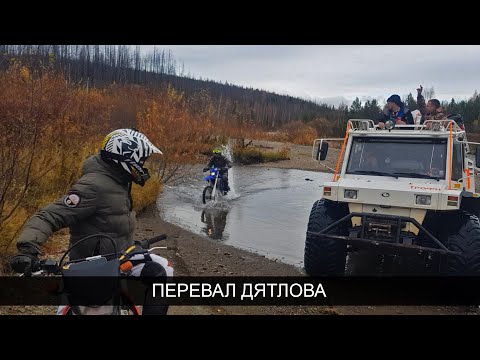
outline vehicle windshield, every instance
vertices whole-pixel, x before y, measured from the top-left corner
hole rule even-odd
[[[419,138],[412,139],[396,138],[373,138],[354,138],[353,140],[346,172],[348,174],[353,174],[400,177],[419,178],[445,179],[447,139]]]

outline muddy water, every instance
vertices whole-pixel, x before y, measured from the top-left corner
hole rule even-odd
[[[256,252],[271,258],[299,266],[303,266],[303,257],[305,236],[309,214],[313,203],[320,197],[323,182],[331,179],[332,174],[286,169],[274,169],[251,167],[235,167],[230,170],[230,185],[233,191],[214,205],[204,205],[201,199],[202,191],[206,184],[201,170],[196,178],[174,186],[166,186],[158,204],[161,215],[165,220],[192,231],[240,248]]]

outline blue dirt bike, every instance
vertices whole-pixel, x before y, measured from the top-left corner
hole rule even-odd
[[[220,195],[224,196],[228,193],[224,185],[224,182],[221,175],[221,171],[229,169],[227,168],[217,168],[213,167],[210,169],[205,167],[204,172],[209,170],[209,174],[203,179],[209,183],[203,190],[203,203],[205,204],[210,201],[214,202]]]

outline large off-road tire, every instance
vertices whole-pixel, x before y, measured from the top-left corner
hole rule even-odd
[[[313,276],[343,276],[345,272],[346,254],[346,243],[342,240],[321,238],[307,234],[305,245],[304,260],[304,266],[307,274]],[[346,204],[339,204],[323,199],[315,202],[312,208],[309,219],[308,228],[308,232],[318,232],[347,215],[348,211]],[[348,221],[346,224],[328,233],[347,236]]]
[[[450,251],[460,251],[462,255],[448,255],[447,260],[447,274],[456,276],[473,275],[480,276],[480,222],[478,217],[469,213],[463,211],[459,211],[449,216],[449,222],[446,233],[447,234],[446,245]]]
[[[462,197],[461,206],[461,210],[462,210],[476,216],[480,218],[480,198],[470,197]]]

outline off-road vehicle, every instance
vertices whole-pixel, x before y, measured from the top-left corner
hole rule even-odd
[[[480,167],[480,152],[476,152],[475,161],[469,158],[470,146],[477,143],[467,142],[466,133],[452,120],[427,120],[421,125],[396,125],[389,120],[382,129],[371,120],[348,120],[345,139],[318,139],[314,142],[312,155],[313,159],[320,162],[326,159],[329,141],[342,140],[342,145],[332,181],[324,183],[322,198],[314,203],[309,220],[305,245],[304,266],[307,274],[317,276],[329,275],[342,276],[345,272],[347,254],[352,251],[366,250],[384,256],[399,258],[407,265],[431,262],[435,272],[451,275],[480,274],[480,197],[475,191],[475,169]]]

